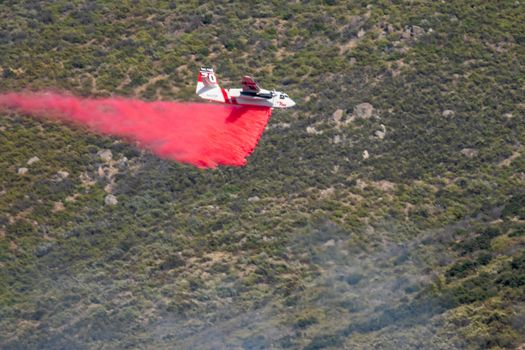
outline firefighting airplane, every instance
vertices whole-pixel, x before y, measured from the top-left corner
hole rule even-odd
[[[196,94],[205,99],[212,101],[230,104],[260,106],[274,108],[286,108],[293,107],[295,103],[287,94],[274,90],[272,91],[261,89],[255,81],[250,76],[244,76],[241,81],[242,89],[225,89],[220,87],[212,68],[200,68],[196,90]]]

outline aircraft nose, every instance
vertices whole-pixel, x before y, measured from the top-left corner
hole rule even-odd
[[[288,107],[292,107],[296,105],[296,103],[291,99],[289,99],[288,103]]]

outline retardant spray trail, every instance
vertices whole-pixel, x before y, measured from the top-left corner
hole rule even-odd
[[[229,165],[240,166],[246,164],[246,158],[254,149],[271,115],[271,109],[254,107],[192,103],[166,102],[147,102],[131,99],[118,98],[96,99],[85,99],[53,93],[26,94],[22,93],[0,94],[0,109],[11,109],[39,118],[57,119],[87,126],[91,130],[108,135],[119,136],[131,141],[161,157],[192,164],[199,167],[215,167],[219,165]]]

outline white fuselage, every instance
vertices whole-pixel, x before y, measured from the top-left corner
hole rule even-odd
[[[274,108],[285,108],[294,106],[296,103],[285,94],[281,92],[275,91],[270,91],[262,89],[256,94],[248,93],[243,93],[241,89],[231,88],[233,89],[228,89],[227,93],[228,93],[230,100],[237,102],[237,104],[245,105],[249,105],[264,106]]]
[[[281,92],[262,89],[257,93],[247,93],[238,88],[226,89],[217,86],[215,87],[203,87],[202,90],[197,91],[198,95],[203,98],[212,101],[238,105],[249,105],[273,108],[286,108],[295,106],[295,102],[285,94]]]
[[[243,89],[234,88],[230,89],[225,89],[220,87],[212,68],[206,68],[202,67],[199,73],[196,89],[196,93],[202,98],[212,101],[237,105],[248,105],[272,108],[284,108],[293,107],[295,103],[287,94],[280,92],[261,89],[253,79],[248,76],[244,76],[241,82]]]

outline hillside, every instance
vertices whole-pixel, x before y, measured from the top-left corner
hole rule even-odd
[[[134,348],[161,349],[520,349],[525,344],[525,1],[352,1],[334,0],[300,2],[242,1],[41,1],[29,0],[0,2],[0,93],[29,90],[67,91],[83,97],[122,96],[151,100],[197,101],[194,84],[199,66],[214,66],[222,86],[235,87],[244,73],[255,76],[262,86],[286,91],[298,104],[293,109],[275,111],[247,166],[203,170],[158,158],[116,138],[103,137],[53,121],[42,122],[18,113],[0,112],[0,347],[7,349],[111,349]],[[110,193],[116,201],[105,200]]]

